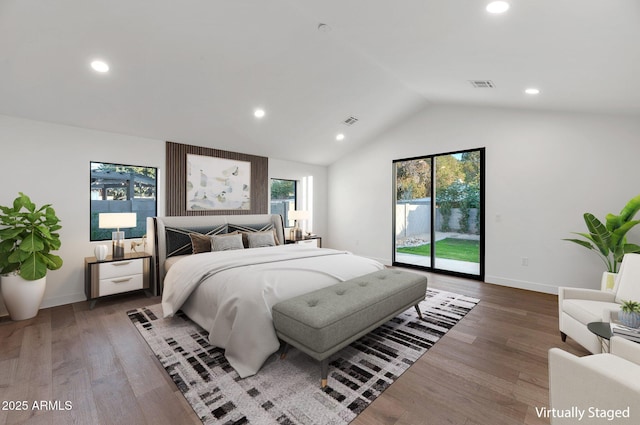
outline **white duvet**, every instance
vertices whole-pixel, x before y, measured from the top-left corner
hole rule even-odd
[[[272,324],[271,307],[276,303],[324,287],[384,268],[379,262],[342,251],[315,248],[293,244],[266,248],[259,248],[198,254],[185,257],[174,264],[165,276],[162,303],[164,316],[168,317],[181,309],[193,320],[209,332],[209,340],[212,345],[225,349],[225,357],[242,378],[255,374],[270,355],[279,349],[279,342]]]

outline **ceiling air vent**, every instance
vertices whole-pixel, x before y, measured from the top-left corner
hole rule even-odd
[[[495,87],[494,83],[490,80],[470,80],[471,85],[475,88],[493,88]]]
[[[350,126],[354,124],[358,121],[358,118],[352,116],[343,121],[343,124]]]

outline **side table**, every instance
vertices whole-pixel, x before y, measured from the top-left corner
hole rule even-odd
[[[316,235],[312,236],[306,236],[301,239],[295,240],[287,239],[285,240],[285,244],[311,244],[315,245],[319,248],[323,247],[322,246],[322,238],[319,236],[314,236]]]
[[[90,304],[90,310],[94,307],[98,298],[106,296],[140,290],[147,290],[150,288],[151,264],[151,255],[147,253],[126,253],[123,258],[114,258],[109,256],[101,262],[94,257],[85,257],[85,293]]]
[[[609,353],[610,349],[609,343],[612,336],[613,336],[609,322],[591,322],[587,324],[588,330],[597,336],[600,342],[603,353]]]

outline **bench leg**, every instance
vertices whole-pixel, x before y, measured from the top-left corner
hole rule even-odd
[[[417,304],[414,306],[418,315],[421,321],[422,319],[423,321],[423,317],[418,304]]]
[[[280,359],[283,360],[285,359],[288,352],[289,344],[285,342],[281,349],[280,354]]]
[[[327,386],[328,368],[328,363],[329,359],[327,358],[321,361],[321,388],[325,388]]]

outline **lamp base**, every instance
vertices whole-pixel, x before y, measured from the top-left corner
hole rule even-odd
[[[124,258],[125,248],[124,242],[125,238],[124,231],[116,231],[112,233],[112,258],[116,259],[120,258]]]

